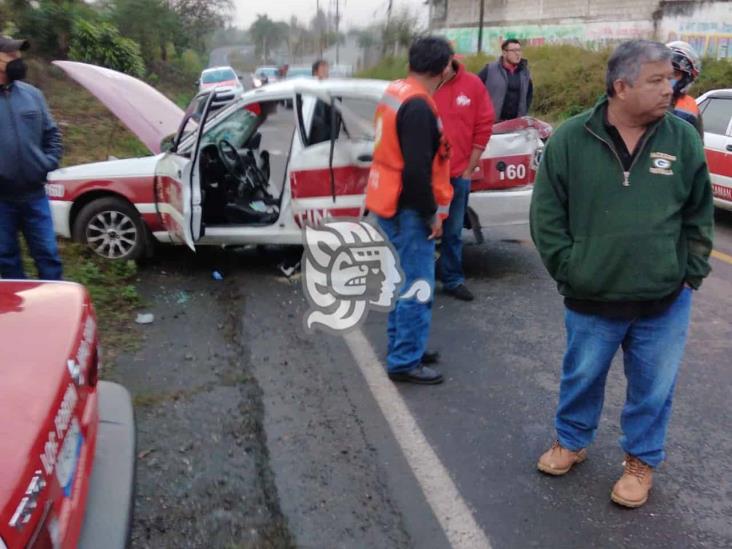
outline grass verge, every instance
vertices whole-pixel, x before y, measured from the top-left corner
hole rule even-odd
[[[120,352],[135,350],[139,336],[129,327],[135,310],[143,303],[136,287],[137,267],[135,261],[119,262],[109,261],[97,256],[85,247],[68,241],[59,241],[59,248],[64,270],[64,279],[84,285],[90,293],[97,313],[103,364],[108,366],[113,365],[116,357]],[[34,278],[37,274],[33,262],[24,247],[23,255],[26,272]]]

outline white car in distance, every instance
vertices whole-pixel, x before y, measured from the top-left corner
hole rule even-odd
[[[198,80],[199,92],[213,88],[217,88],[217,96],[232,100],[245,91],[244,87],[241,81],[241,77],[237,75],[233,68],[229,66],[220,66],[206,69],[202,71],[200,79]]]

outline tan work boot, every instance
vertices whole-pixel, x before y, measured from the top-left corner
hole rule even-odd
[[[649,492],[652,486],[653,468],[643,462],[634,456],[626,455],[626,459],[624,463],[625,470],[622,476],[615,484],[611,494],[611,500],[620,505],[631,508],[636,508],[642,506],[648,500]]]
[[[583,462],[587,456],[587,452],[585,448],[578,451],[572,451],[565,448],[560,445],[559,441],[555,441],[549,450],[542,455],[537,464],[537,468],[541,471],[548,474],[556,476],[564,475],[576,464]]]

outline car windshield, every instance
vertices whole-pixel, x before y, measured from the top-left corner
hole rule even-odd
[[[223,140],[227,141],[235,147],[241,149],[258,126],[258,116],[248,109],[242,108],[237,108],[222,120],[206,131],[203,136],[201,145],[216,144]]]
[[[273,76],[277,76],[278,72],[277,68],[271,67],[273,68],[261,68],[257,69],[256,74],[262,76],[270,77]]]
[[[220,82],[230,80],[235,80],[236,76],[232,69],[218,69],[204,72],[201,79],[202,83],[206,84]]]

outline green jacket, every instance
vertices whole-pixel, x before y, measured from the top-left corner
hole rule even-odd
[[[625,172],[604,125],[604,108],[608,101],[604,97],[594,108],[570,119],[558,128],[547,144],[534,186],[530,215],[532,238],[550,275],[557,281],[560,294],[573,298],[602,301],[638,301],[659,299],[672,293],[685,281],[697,290],[711,269],[708,260],[712,248],[713,226],[713,205],[711,185],[700,138],[693,126],[668,113],[650,128],[629,172]]]

